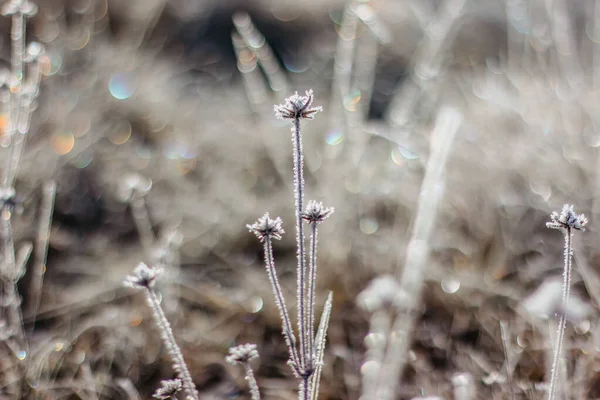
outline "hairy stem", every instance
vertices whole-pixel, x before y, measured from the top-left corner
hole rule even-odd
[[[261,399],[258,385],[257,384],[253,371],[249,363],[250,362],[244,362],[243,365],[245,372],[246,380],[248,381],[248,385],[250,390],[251,398],[253,400],[259,400]]]
[[[307,342],[307,327],[305,290],[306,284],[306,272],[304,240],[302,217],[304,181],[303,174],[303,159],[302,144],[300,128],[300,118],[295,118],[293,122],[293,147],[294,169],[294,178],[296,214],[297,247],[298,269],[297,273],[298,319],[298,327],[300,339],[300,369],[305,370],[307,365],[306,360],[308,355]]]
[[[312,371],[314,367],[314,337],[315,333],[314,328],[314,318],[315,296],[316,276],[317,262],[316,258],[317,244],[317,222],[312,223],[310,258],[309,266],[308,292],[307,296],[308,316],[307,320],[309,332],[308,333],[308,351],[311,353],[308,355],[307,366],[307,370]]]
[[[565,237],[563,282],[562,303],[562,309],[558,324],[558,328],[553,358],[551,374],[548,393],[548,400],[552,400],[554,399],[558,381],[559,367],[566,324],[566,316],[565,311],[570,295],[570,291],[572,272],[572,231],[570,227],[566,227],[564,233]]]
[[[162,338],[173,363],[173,367],[182,382],[184,390],[188,396],[195,400],[199,400],[198,394],[180,349],[175,340],[170,324],[161,308],[160,303],[156,295],[150,287],[146,287],[147,300],[153,313],[157,325],[161,333]]]
[[[275,300],[283,323],[282,330],[290,355],[291,360],[294,364],[295,373],[300,374],[300,366],[297,352],[295,336],[293,332],[292,325],[285,302],[282,290],[277,277],[272,251],[271,237],[266,237],[264,244],[264,254],[266,267],[271,285],[275,296]]]

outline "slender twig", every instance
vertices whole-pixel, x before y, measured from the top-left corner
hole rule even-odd
[[[570,290],[572,275],[572,244],[573,230],[583,230],[588,221],[583,214],[578,215],[574,213],[573,206],[565,204],[560,214],[556,212],[551,213],[551,221],[546,224],[548,228],[557,229],[561,231],[564,235],[564,263],[561,311],[559,317],[557,335],[554,348],[552,365],[548,393],[548,400],[553,400],[557,389],[560,366],[560,361],[565,332],[567,315],[566,311],[570,296]]]
[[[301,368],[296,341],[288,311],[286,305],[282,290],[277,277],[272,251],[271,239],[267,238],[264,245],[265,261],[268,274],[275,296],[276,304],[279,309],[283,324],[283,332],[290,355],[290,358],[294,365],[296,373],[300,374],[300,368]]]
[[[308,337],[308,350],[310,354],[308,358],[307,370],[313,370],[314,342],[314,315],[315,297],[316,275],[316,271],[317,267],[316,262],[317,236],[318,231],[316,222],[311,227],[311,245],[310,254],[308,287],[307,300],[308,311],[307,320],[309,330]]]
[[[166,349],[172,360],[174,369],[182,383],[183,389],[186,393],[186,395],[194,400],[200,400],[183,355],[175,340],[171,326],[163,311],[159,300],[153,290],[157,277],[162,273],[162,269],[151,268],[141,262],[136,268],[133,275],[128,276],[124,282],[126,286],[144,290],[149,305],[157,327],[158,327]]]

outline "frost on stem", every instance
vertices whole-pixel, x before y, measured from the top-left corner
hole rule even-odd
[[[557,389],[561,353],[565,332],[567,317],[567,309],[570,303],[570,292],[572,276],[572,248],[573,230],[578,230],[583,231],[588,221],[583,214],[578,215],[575,213],[572,205],[565,204],[562,209],[561,213],[553,212],[551,215],[551,221],[546,224],[547,228],[557,229],[563,232],[565,241],[564,248],[564,267],[563,272],[562,295],[560,305],[561,311],[559,315],[558,330],[554,348],[553,359],[550,375],[550,379],[548,393],[548,399],[553,400]]]
[[[157,277],[161,274],[163,268],[152,268],[143,263],[139,263],[135,269],[133,275],[128,276],[124,281],[124,285],[130,287],[143,290],[145,292],[147,302],[153,314],[155,324],[159,331],[165,347],[173,363],[173,368],[177,374],[181,382],[183,389],[188,397],[194,400],[199,400],[197,391],[184,358],[174,336],[171,326],[162,309],[158,298],[152,288],[155,285]]]
[[[307,96],[300,96],[297,92],[293,95],[285,99],[284,103],[280,105],[274,105],[275,116],[280,119],[313,119],[315,113],[322,111],[322,107],[311,107],[313,99],[313,93],[312,89],[305,92]]]
[[[586,230],[584,228],[588,221],[584,214],[577,215],[573,209],[573,205],[565,204],[562,209],[561,213],[556,212],[552,212],[551,216],[551,221],[545,224],[548,228],[561,230],[568,229],[573,229],[582,231]]]
[[[260,400],[260,393],[254,374],[250,365],[250,361],[259,357],[255,344],[245,344],[229,348],[230,355],[225,358],[227,362],[233,365],[242,364],[245,370],[246,378],[248,382],[252,399],[253,400]]]

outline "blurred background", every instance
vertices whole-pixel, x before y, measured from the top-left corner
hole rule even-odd
[[[279,319],[262,261],[262,247],[245,226],[266,212],[282,218],[287,235],[274,248],[279,275],[294,315],[295,261],[292,161],[289,125],[274,118],[273,107],[289,95],[311,89],[324,111],[303,125],[307,197],[336,208],[335,214],[320,227],[318,295],[319,309],[329,289],[335,294],[321,389],[321,399],[358,399],[369,316],[356,306],[356,297],[376,275],[401,272],[430,152],[430,136],[441,110],[452,110],[460,124],[435,195],[441,196],[409,360],[396,398],[435,397],[451,399],[457,375],[473,380],[479,398],[507,399],[511,387],[515,398],[544,398],[552,325],[522,310],[522,302],[547,279],[562,275],[562,234],[545,228],[550,212],[569,202],[590,218],[589,229],[575,235],[574,292],[592,311],[567,329],[567,390],[575,398],[600,398],[599,315],[600,288],[598,244],[600,119],[600,2],[591,0],[380,0],[363,1],[43,0],[28,23],[27,40],[43,43],[41,87],[15,186],[23,212],[13,218],[15,243],[41,242],[45,187],[55,181],[56,195],[46,263],[33,260],[19,286],[30,347],[27,381],[29,398],[149,399],[160,380],[174,375],[142,296],[121,285],[138,262],[165,261],[174,267],[158,287],[202,399],[249,398],[241,369],[226,366],[223,359],[232,344],[256,342],[261,357],[255,369],[264,399],[294,399],[297,384],[289,369]],[[10,18],[0,19],[0,63],[10,67]],[[0,380],[6,388],[17,365],[13,356],[0,359]]]

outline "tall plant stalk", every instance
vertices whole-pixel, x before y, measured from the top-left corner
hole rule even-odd
[[[319,381],[321,371],[327,326],[331,309],[332,295],[328,297],[321,319],[319,330],[315,334],[314,317],[317,257],[317,225],[325,220],[333,212],[333,208],[327,208],[315,201],[309,201],[305,210],[303,210],[304,194],[303,157],[301,127],[300,119],[312,119],[314,114],[322,109],[318,107],[311,107],[313,96],[312,91],[307,91],[305,96],[299,96],[297,93],[285,100],[284,104],[274,107],[277,118],[291,120],[292,124],[293,165],[297,256],[297,301],[298,307],[297,326],[299,339],[297,344],[282,291],[277,278],[272,251],[272,239],[281,239],[283,232],[281,218],[271,219],[267,213],[256,222],[248,227],[263,243],[266,267],[282,320],[282,328],[290,356],[289,363],[295,375],[300,378],[299,391],[299,400],[313,400],[317,398]],[[308,268],[306,262],[306,251],[303,220],[311,226],[310,258]]]
[[[572,248],[573,230],[583,230],[588,221],[583,214],[577,215],[574,211],[572,205],[565,204],[560,214],[554,211],[551,215],[551,222],[546,223],[548,228],[560,230],[564,235],[564,258],[563,279],[561,311],[559,315],[558,328],[554,349],[551,373],[548,392],[548,400],[553,400],[557,390],[561,356],[567,317],[565,311],[569,302],[572,273]]]

